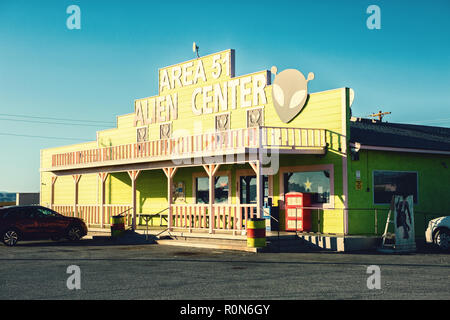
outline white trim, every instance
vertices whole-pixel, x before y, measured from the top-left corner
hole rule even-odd
[[[377,146],[363,145],[359,144],[359,149],[370,150],[380,151],[399,152],[420,153],[433,154],[450,155],[450,151],[431,150],[423,149],[406,148],[390,147]],[[350,146],[356,146],[356,143],[350,143]]]

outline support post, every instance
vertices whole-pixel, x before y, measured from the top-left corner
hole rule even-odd
[[[127,171],[131,179],[132,189],[132,231],[136,230],[136,224],[137,208],[136,189],[136,181],[138,176],[140,172],[140,170],[135,170],[131,171]]]
[[[177,167],[169,167],[165,168],[162,168],[167,178],[167,186],[168,196],[167,194],[168,200],[168,227],[169,231],[173,231],[173,212],[172,207],[173,199],[172,195],[173,191],[173,178],[177,170]]]
[[[256,213],[258,218],[262,218],[263,203],[264,197],[264,178],[262,168],[261,160],[255,160],[257,161],[249,162],[249,163],[251,167],[252,167],[256,174],[257,184],[257,211]]]
[[[74,202],[73,215],[74,217],[78,217],[77,211],[78,201],[79,187],[78,189],[79,183],[79,181],[81,177],[81,175],[72,175],[74,182]]]
[[[103,228],[105,223],[105,210],[106,194],[105,185],[108,174],[107,172],[101,172],[98,174],[101,182],[101,211],[100,209],[101,215],[100,222],[101,228]]]
[[[214,218],[215,214],[213,211],[213,205],[215,201],[215,185],[214,181],[215,181],[214,177],[217,171],[220,166],[219,164],[210,164],[208,165],[203,165],[204,168],[208,175],[209,179],[209,204],[208,208],[209,212],[209,233],[212,234],[214,233]]]
[[[51,188],[50,203],[50,207],[53,211],[55,196],[55,183],[57,179],[58,176],[52,176],[51,179]]]

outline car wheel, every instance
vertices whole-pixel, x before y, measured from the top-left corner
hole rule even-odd
[[[82,237],[82,229],[78,226],[73,226],[69,228],[67,234],[67,238],[71,241],[77,241],[81,239]]]
[[[2,240],[5,245],[10,246],[15,246],[17,243],[19,239],[19,235],[17,231],[13,229],[9,229],[3,233]]]
[[[440,229],[441,230],[437,230],[434,238],[434,242],[440,249],[444,251],[448,251],[450,248],[450,234],[448,231]]]

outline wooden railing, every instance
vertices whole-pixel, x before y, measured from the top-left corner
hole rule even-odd
[[[212,217],[212,230],[242,231],[246,230],[247,220],[253,216],[256,212],[256,204],[237,204],[233,205],[223,204],[216,204],[212,205],[212,215],[209,214],[209,205],[205,204],[174,204],[172,207],[172,219],[174,228],[182,228],[190,230],[201,229],[210,229],[210,222]]]
[[[104,214],[103,221],[101,217],[102,209],[102,205],[82,205],[78,204],[76,207],[76,215],[75,212],[75,205],[52,205],[53,210],[65,216],[72,217],[77,217],[83,219],[87,225],[101,225],[102,223],[106,226],[110,225],[111,216],[122,214],[125,218],[125,225],[131,225],[131,219],[132,219],[130,211],[131,205],[118,205],[104,204]]]
[[[61,214],[62,215],[70,217],[74,217],[74,205],[53,205],[52,208],[55,211]]]
[[[244,148],[289,148],[293,149],[310,148],[323,148],[326,144],[325,129],[319,129],[289,128],[280,127],[256,127],[252,128],[248,128],[186,136],[176,138],[156,140],[131,144],[122,145],[86,150],[76,151],[52,155],[52,167],[70,166],[74,165],[95,163],[116,160],[128,160],[144,158],[162,158],[166,159],[175,156],[191,156],[207,152],[213,153],[231,151]]]
[[[326,145],[325,129],[297,128],[275,127],[262,127],[262,135],[261,139],[263,147],[294,148],[306,148],[325,147]]]

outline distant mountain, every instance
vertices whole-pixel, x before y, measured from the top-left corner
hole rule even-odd
[[[0,202],[15,202],[16,200],[16,193],[0,192]]]

